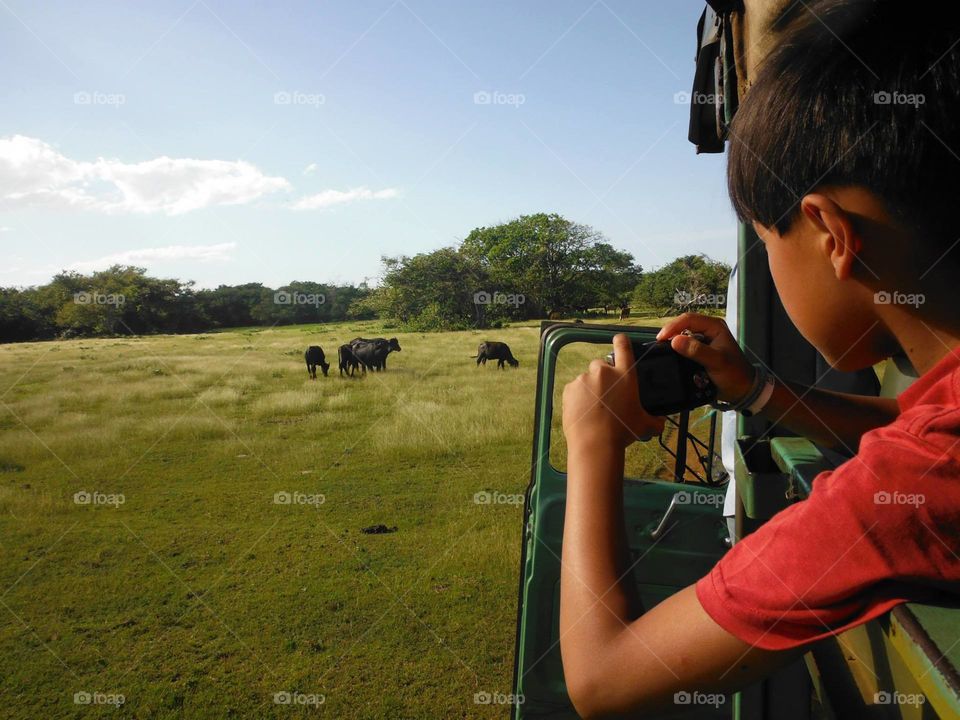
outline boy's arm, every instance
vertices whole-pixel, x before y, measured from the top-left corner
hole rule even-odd
[[[563,402],[563,422],[568,444],[568,479],[561,576],[560,646],[568,692],[578,712],[584,717],[615,716],[671,706],[675,692],[694,690],[723,692],[740,688],[796,656],[796,652],[771,652],[753,648],[721,628],[703,610],[691,585],[638,618],[632,613],[625,580],[629,570],[622,501],[624,449],[629,442],[656,434],[664,421],[649,416],[640,408],[630,343],[621,335],[614,339],[616,368],[595,360],[589,371],[565,387]]]
[[[778,380],[772,396],[760,415],[765,418],[821,445],[855,454],[858,449],[861,437],[868,431],[890,424],[900,414],[899,406],[896,399],[840,393]]]
[[[731,692],[760,678],[796,657],[799,651],[775,652],[753,648],[721,628],[703,610],[691,585],[639,617],[630,615],[625,583],[629,582],[622,501],[623,452],[607,443],[604,447],[586,443],[570,447],[568,457],[568,483],[561,572],[560,644],[567,689],[579,714],[584,717],[614,717],[671,708],[678,691]]]
[[[773,395],[761,413],[764,417],[822,445],[855,453],[863,433],[891,423],[900,414],[896,399],[844,394],[777,380]],[[664,325],[657,337],[661,340],[670,340],[675,351],[703,365],[718,388],[720,399],[733,402],[745,396],[752,385],[754,370],[722,319],[691,313],[686,313]],[[700,342],[692,337],[681,334],[686,330],[705,335],[710,344]]]

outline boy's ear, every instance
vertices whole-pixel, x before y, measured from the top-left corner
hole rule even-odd
[[[816,193],[806,194],[801,200],[800,205],[802,213],[812,227],[819,245],[830,260],[837,278],[841,280],[850,278],[857,255],[862,251],[862,242],[847,211],[827,196]]]

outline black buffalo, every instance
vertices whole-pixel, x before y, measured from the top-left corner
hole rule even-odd
[[[363,338],[356,338],[350,342],[350,347],[365,373],[367,369],[380,370],[386,370],[386,360],[390,352],[402,350],[396,337],[390,339],[380,338],[367,339]]]
[[[305,353],[305,360],[310,378],[316,380],[316,369],[319,364],[321,368],[324,376],[327,376],[330,365],[325,360],[325,356],[324,352],[320,346],[310,346]]]
[[[498,360],[498,369],[503,369],[505,361],[515,368],[519,367],[519,361],[515,359],[509,347],[506,343],[493,341],[487,341],[479,344],[477,355],[471,357],[477,358],[477,365],[485,364],[487,360]]]
[[[348,344],[343,344],[338,349],[338,363],[341,376],[345,372],[352,377],[356,370],[360,368],[360,362],[354,353],[352,346]]]

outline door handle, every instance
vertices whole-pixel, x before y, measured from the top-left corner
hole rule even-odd
[[[650,534],[651,539],[656,541],[662,538],[673,526],[669,528],[666,527],[678,504],[679,493],[674,494],[670,503],[665,513],[657,526]]]

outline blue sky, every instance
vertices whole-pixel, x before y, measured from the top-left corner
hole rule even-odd
[[[87,271],[120,261],[145,266],[155,275],[195,280],[202,287],[257,281],[276,286],[294,279],[341,282],[376,281],[382,255],[411,254],[457,243],[472,229],[531,212],[552,211],[591,225],[650,269],[691,251],[730,261],[735,257],[735,221],[725,194],[722,156],[698,155],[687,141],[688,106],[675,97],[690,90],[700,0],[548,0],[501,1],[375,0],[276,3],[205,0],[82,3],[6,0],[0,8],[0,92],[5,110],[0,119],[0,285],[38,285],[64,267]]]

